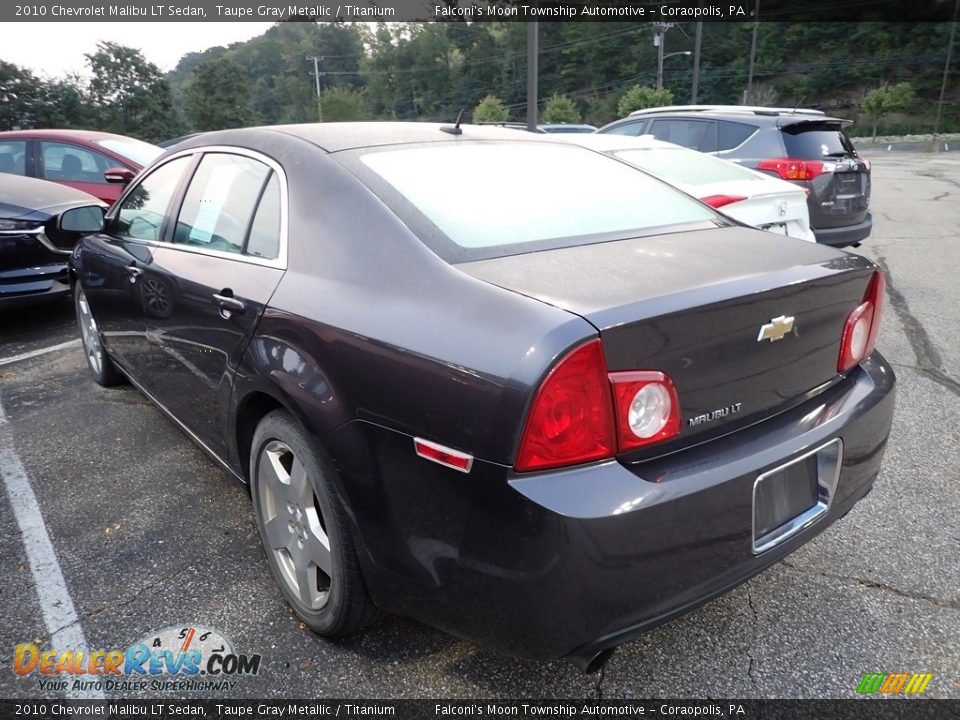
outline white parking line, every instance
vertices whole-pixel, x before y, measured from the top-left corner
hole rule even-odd
[[[77,339],[47,347],[34,350],[24,353],[4,358],[0,358],[0,366],[24,360],[46,354],[74,347],[80,346],[80,339]]]
[[[0,471],[24,544],[45,624],[51,637],[51,648],[60,651],[81,649],[87,654],[89,649],[73,603],[65,583],[64,577],[46,528],[45,523],[25,469],[13,446],[9,430],[0,426]],[[100,690],[77,690],[67,689],[67,698],[102,700],[105,696]],[[0,418],[6,418],[1,400],[0,402]]]

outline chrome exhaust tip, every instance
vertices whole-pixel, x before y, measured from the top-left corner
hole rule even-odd
[[[593,674],[599,671],[609,660],[616,650],[616,647],[597,650],[576,651],[566,656],[567,660],[582,672],[587,675]]]

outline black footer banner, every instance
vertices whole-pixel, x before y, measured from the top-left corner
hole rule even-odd
[[[350,719],[369,717],[408,718],[653,718],[669,720],[726,718],[748,720],[887,720],[960,719],[960,700],[931,700],[916,698],[863,698],[849,700],[523,700],[349,700],[345,699],[315,700],[144,700],[140,699],[101,701],[68,700],[0,701],[0,718],[112,718],[116,720],[183,718],[221,718]]]

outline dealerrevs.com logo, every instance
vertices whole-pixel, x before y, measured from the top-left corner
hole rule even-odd
[[[258,675],[261,661],[261,654],[240,654],[235,651],[232,642],[220,632],[197,625],[168,627],[158,632],[150,633],[125,649],[90,650],[74,648],[42,650],[34,643],[22,643],[15,646],[13,668],[17,675],[25,677],[36,676],[40,689],[57,691],[70,690],[110,690],[116,692],[145,691],[228,691],[237,687],[236,677]]]
[[[859,694],[923,694],[934,675],[928,673],[866,673],[855,691]]]

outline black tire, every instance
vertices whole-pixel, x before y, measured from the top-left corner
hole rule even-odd
[[[359,631],[375,617],[376,609],[368,595],[358,562],[349,522],[335,486],[332,462],[291,416],[286,411],[276,410],[266,415],[257,426],[251,445],[249,476],[257,526],[272,574],[284,597],[299,617],[313,632],[325,637],[343,637]],[[318,520],[328,541],[329,572],[322,571],[319,563],[308,562],[310,569],[303,577],[300,569],[318,539],[310,525]],[[298,485],[294,480],[296,459],[304,469],[315,515],[310,513],[310,501],[295,489]],[[303,596],[302,585],[293,576],[307,578],[308,593],[314,605],[308,605]],[[280,463],[289,476],[286,484],[280,483],[274,463]],[[282,526],[288,534],[279,539],[276,534]],[[315,590],[318,598],[311,598]]]
[[[104,387],[110,387],[125,383],[126,379],[116,368],[103,346],[101,335],[87,303],[81,285],[77,282],[73,291],[74,304],[82,345],[88,368],[95,382]]]

